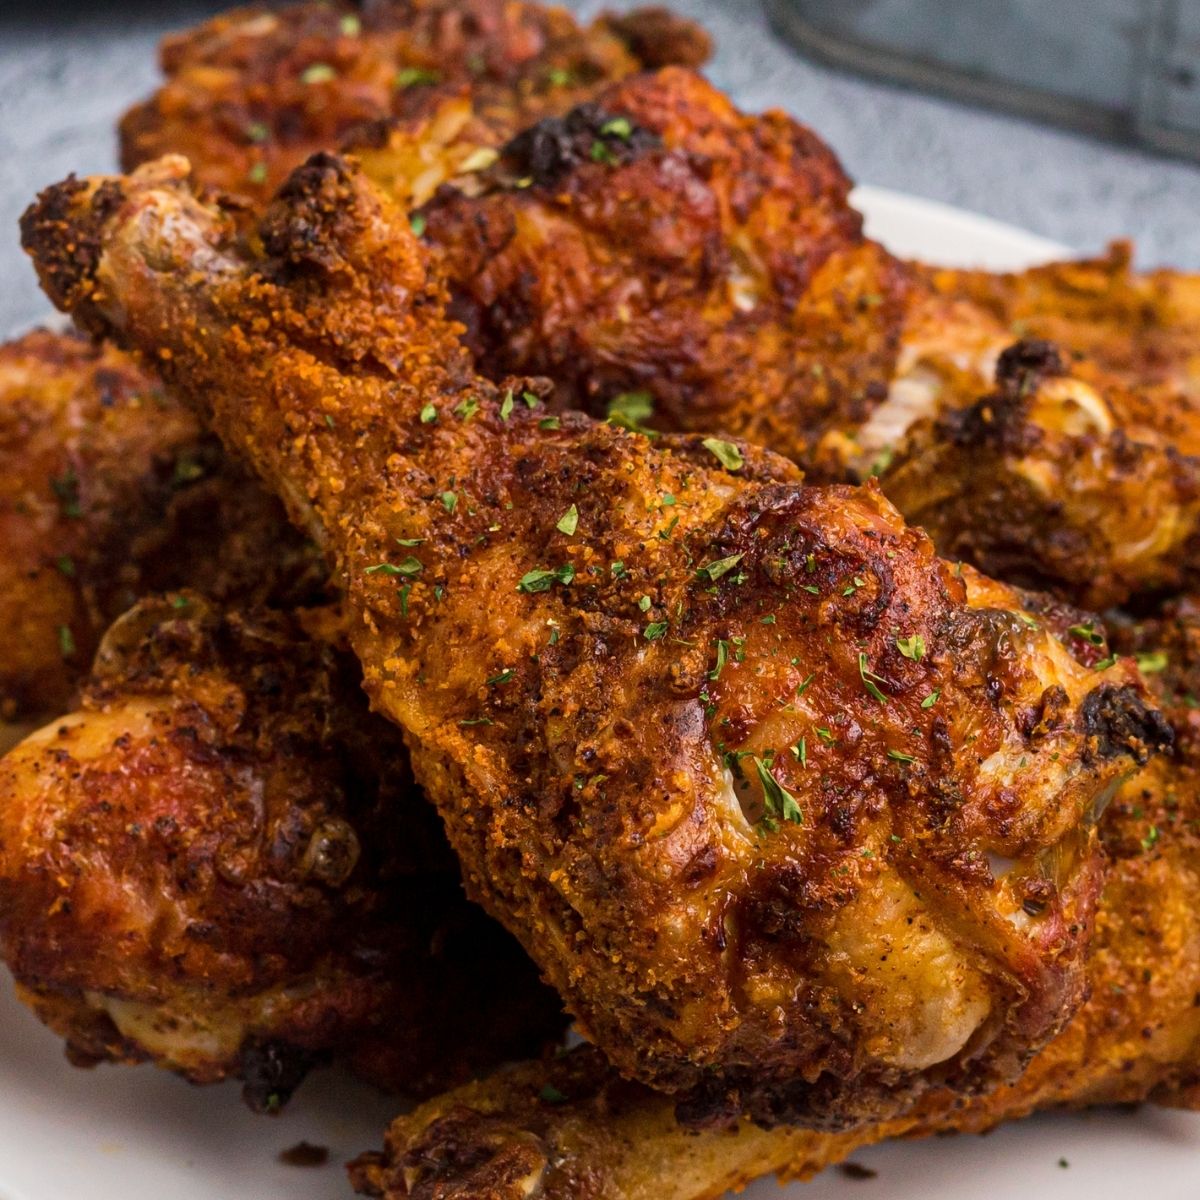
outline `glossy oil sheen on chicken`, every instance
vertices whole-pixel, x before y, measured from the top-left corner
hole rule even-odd
[[[589,1031],[623,1069],[677,1093],[687,1119],[837,1124],[896,1109],[929,1081],[959,1088],[1010,1075],[1083,999],[1085,942],[1099,871],[1092,820],[1122,778],[1168,735],[1129,662],[1076,657],[1001,587],[972,604],[962,577],[872,489],[805,489],[784,460],[716,439],[653,440],[575,415],[548,416],[536,382],[497,387],[476,375],[405,216],[341,160],[320,155],[294,176],[247,245],[233,220],[189,194],[185,163],[167,160],[129,178],[67,183],[48,192],[25,219],[25,237],[51,296],[92,325],[139,345],[262,473],[335,560],[353,613],[349,631],[376,705],[406,730],[417,775],[441,811],[474,893],[519,936]]]
[[[413,786],[397,730],[367,710],[356,662],[326,636],[337,628],[319,613],[219,612],[194,592],[141,602],[107,631],[78,709],[46,726],[0,760],[0,954],[17,979],[19,994],[66,1042],[74,1061],[153,1061],[199,1083],[239,1077],[254,1107],[277,1109],[312,1065],[336,1057],[398,1092],[423,1093],[557,1037],[559,1005],[513,942],[462,896],[460,876],[433,813]]]

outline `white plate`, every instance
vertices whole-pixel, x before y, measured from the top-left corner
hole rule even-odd
[[[286,1113],[275,1119],[252,1116],[241,1106],[236,1085],[197,1090],[151,1068],[74,1070],[62,1058],[60,1043],[17,1004],[6,985],[0,1003],[0,1200],[334,1200],[350,1196],[339,1163],[378,1142],[395,1104],[335,1072],[310,1078]],[[782,1193],[770,1179],[747,1190],[749,1200],[944,1200],[1127,1200],[1132,1187],[1159,1200],[1196,1200],[1200,1195],[1200,1115],[1146,1108],[1134,1114],[1106,1112],[1039,1117],[1004,1128],[986,1138],[965,1137],[883,1145],[855,1155],[853,1160],[878,1172],[875,1181],[853,1181],[834,1169],[808,1185],[794,1185]],[[1014,270],[1066,253],[1066,248],[986,218],[880,189],[862,187],[854,198],[867,215],[869,231],[898,253],[950,264]],[[303,1169],[281,1165],[276,1156],[302,1139],[330,1147],[329,1166]]]

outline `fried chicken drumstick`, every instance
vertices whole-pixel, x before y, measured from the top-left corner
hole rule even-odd
[[[1050,587],[1087,608],[1107,606],[1140,591],[1177,586],[1185,579],[1200,518],[1200,395],[1183,372],[1159,370],[1154,357],[1189,346],[1196,321],[1185,315],[1161,337],[1149,319],[1120,337],[1127,350],[1074,362],[1072,333],[1085,351],[1115,340],[1083,304],[1059,321],[1024,319],[1066,339],[1062,348],[1017,339],[981,275],[929,272],[900,261],[861,234],[861,219],[848,203],[850,183],[827,145],[782,112],[749,117],[692,71],[672,68],[610,84],[564,117],[549,116],[502,146],[497,161],[439,191],[417,216],[445,271],[480,364],[498,378],[507,372],[545,374],[557,380],[564,403],[637,417],[665,430],[723,431],[785,453],[815,480],[879,474],[885,492],[909,519],[927,527],[941,551],[1016,582]],[[380,183],[417,198],[415,147],[438,136],[421,123],[363,147],[363,165]],[[1031,274],[1024,304],[1034,310],[1039,284]]]
[[[672,61],[698,67],[710,54],[710,40],[700,27],[663,9],[640,9],[624,15],[605,15],[584,30],[565,9],[516,0],[368,0],[364,3],[311,3],[235,9],[163,42],[160,59],[168,81],[150,98],[129,111],[120,124],[121,162],[126,170],[167,153],[182,153],[205,165],[204,176],[210,185],[260,203],[269,199],[288,173],[315,151],[335,149],[354,127],[389,117],[410,117],[427,110],[432,97],[465,89],[484,99],[494,91],[525,123],[569,109],[605,82]]]
[[[675,1093],[688,1119],[835,1124],[894,1110],[930,1079],[955,1088],[1011,1074],[1082,999],[1086,930],[1099,877],[1093,818],[1122,776],[1169,735],[1128,661],[1080,662],[1003,587],[973,605],[958,574],[873,490],[801,488],[783,460],[715,439],[650,439],[572,414],[547,418],[536,383],[499,387],[477,377],[404,215],[340,159],[319,155],[293,176],[248,243],[231,217],[191,195],[182,160],[165,160],[134,175],[50,188],[24,219],[24,236],[51,297],[88,323],[143,349],[281,495],[336,563],[352,615],[349,634],[375,705],[405,730],[418,780],[438,806],[473,893],[518,935],[587,1030],[622,1070]]]
[[[236,606],[317,602],[327,594],[327,572],[315,548],[290,526],[282,507],[247,471],[236,466],[191,412],[167,396],[159,382],[113,346],[94,346],[78,336],[37,330],[0,347],[0,608],[0,719],[39,723],[68,708],[106,627],[145,593],[193,586],[218,604]]]
[[[255,1108],[278,1108],[312,1065],[336,1056],[397,1091],[422,1094],[553,1039],[561,1031],[560,1006],[516,945],[462,895],[460,876],[434,813],[413,787],[397,730],[367,710],[354,657],[328,640],[318,613],[222,612],[191,592],[141,602],[107,631],[78,710],[47,726],[0,760],[0,950],[25,1001],[66,1040],[73,1061],[154,1061],[200,1084],[237,1076]]]
[[[770,1172],[801,1179],[849,1156],[858,1147],[891,1136],[921,1136],[946,1130],[980,1131],[1040,1108],[1135,1102],[1144,1100],[1200,1108],[1200,923],[1200,751],[1200,607],[1186,599],[1159,620],[1117,632],[1117,643],[1144,653],[1177,735],[1173,757],[1159,757],[1122,789],[1100,825],[1110,870],[1097,915],[1097,937],[1089,958],[1090,998],[1063,1033],[1035,1057],[1019,1082],[966,1102],[945,1093],[932,1093],[905,1117],[841,1134],[752,1128],[695,1135],[679,1127],[665,1098],[621,1079],[592,1047],[582,1048],[556,1061],[515,1067],[430,1102],[392,1125],[383,1154],[365,1156],[352,1170],[359,1191],[388,1200],[482,1200],[708,1200]]]

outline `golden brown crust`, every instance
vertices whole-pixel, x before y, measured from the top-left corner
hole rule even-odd
[[[10,721],[42,720],[67,708],[105,627],[145,592],[193,585],[220,603],[291,602],[320,596],[325,572],[310,546],[288,525],[280,504],[225,455],[192,414],[167,396],[157,380],[112,346],[94,346],[78,336],[37,331],[0,347],[0,604],[0,717]]]
[[[424,110],[439,87],[505,90],[522,101],[529,115],[566,110],[603,80],[620,78],[648,65],[677,61],[698,65],[709,56],[709,39],[695,24],[657,9],[642,10],[620,17],[603,17],[584,31],[565,9],[509,0],[378,0],[369,4],[315,3],[236,9],[162,43],[162,65],[167,81],[151,98],[131,110],[120,123],[122,163],[126,170],[167,153],[185,154],[204,183],[262,202],[269,198],[288,173],[314,151],[336,149],[353,127],[394,116],[413,116]]]
[[[0,949],[27,1002],[66,1039],[74,1060],[156,1061],[200,1084],[238,1076],[256,1107],[277,1107],[313,1063],[337,1055],[393,1089],[423,1094],[556,1035],[558,1005],[514,943],[462,897],[459,875],[435,817],[412,786],[398,732],[366,709],[356,665],[346,652],[312,637],[313,620],[274,613],[219,613],[193,592],[140,603],[107,632],[80,708],[26,740],[0,762]]]
[[[366,1195],[384,1198],[506,1200],[532,1195],[554,1200],[708,1200],[770,1172],[802,1178],[845,1158],[861,1145],[896,1135],[919,1136],[944,1130],[981,1131],[1039,1108],[1143,1101],[1196,1105],[1200,1063],[1200,932],[1194,918],[1200,895],[1200,730],[1195,696],[1200,690],[1200,608],[1184,599],[1160,619],[1116,630],[1117,642],[1140,653],[1171,709],[1177,740],[1173,756],[1157,759],[1122,789],[1101,826],[1110,865],[1089,966],[1091,997],[1065,1031],[1034,1058],[1019,1083],[967,1103],[941,1092],[928,1096],[905,1118],[839,1135],[742,1127],[734,1131],[689,1134],[675,1122],[668,1100],[622,1080],[592,1047],[557,1060],[515,1067],[430,1102],[391,1126],[382,1153],[364,1156],[351,1170],[356,1186]]]
[[[874,489],[804,489],[783,460],[727,443],[641,437],[571,414],[545,421],[536,384],[498,388],[476,377],[405,218],[340,160],[320,155],[294,176],[261,224],[259,253],[242,245],[234,222],[188,195],[184,164],[165,160],[130,178],[53,190],[25,217],[25,238],[56,300],[156,355],[168,375],[250,459],[336,557],[354,615],[350,634],[377,706],[407,731],[417,777],[440,807],[473,891],[519,935],[588,1029],[622,1067],[683,1095],[690,1118],[837,1123],[889,1110],[931,1078],[964,1087],[1015,1069],[1081,999],[1084,946],[1097,879],[1091,811],[1164,734],[1130,665],[1081,663],[997,584],[977,607],[956,574]],[[67,260],[62,245],[93,245],[98,253]],[[998,879],[988,855],[1013,861]]]

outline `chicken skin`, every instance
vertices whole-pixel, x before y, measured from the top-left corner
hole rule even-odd
[[[1049,587],[1089,608],[1182,582],[1200,515],[1200,395],[1175,372],[1149,368],[1167,346],[1178,358],[1196,322],[1183,319],[1156,337],[1145,320],[1128,353],[1077,363],[1065,349],[1015,347],[1011,321],[984,300],[987,276],[945,278],[899,261],[866,237],[848,199],[850,182],[827,146],[784,113],[747,116],[693,72],[672,68],[612,84],[564,117],[548,117],[503,145],[496,161],[440,190],[416,218],[453,284],[454,306],[480,362],[497,379],[510,372],[545,374],[560,382],[559,401],[670,430],[719,431],[773,448],[799,463],[812,481],[879,475],[885,492],[911,521],[927,525],[941,551],[1017,582]],[[386,187],[404,173],[403,129],[395,128],[387,156],[366,147],[363,166]],[[1096,343],[1094,312],[1044,323],[1065,338],[1077,326],[1083,351]],[[417,126],[410,137],[426,143],[429,129]],[[405,181],[401,198],[421,197]]]
[[[237,1076],[255,1108],[277,1109],[312,1064],[337,1056],[368,1076],[405,1093],[427,1093],[522,1051],[535,1051],[561,1031],[560,1007],[514,942],[462,896],[460,877],[434,814],[412,785],[398,731],[367,711],[354,658],[326,640],[320,613],[218,612],[194,592],[141,602],[106,633],[78,709],[34,734],[0,761],[0,952],[16,978],[20,995],[66,1042],[74,1061],[152,1061],[201,1084]]]
[[[184,153],[200,167],[206,183],[258,203],[267,200],[290,171],[315,151],[336,148],[353,127],[391,116],[415,116],[442,88],[505,88],[529,119],[565,111],[588,96],[599,83],[672,61],[699,66],[711,52],[707,36],[694,24],[658,8],[602,18],[583,30],[565,9],[511,0],[376,0],[370,3],[304,3],[272,8],[257,6],[233,10],[163,42],[160,61],[168,80],[151,98],[129,111],[120,124],[121,160],[126,170],[167,153]]]
[[[0,720],[36,723],[67,709],[105,628],[143,593],[194,585],[221,604],[291,603],[320,597],[327,575],[314,549],[289,525],[281,505],[246,472],[235,466],[190,412],[167,396],[158,381],[113,347],[95,347],[79,336],[37,331],[0,347],[0,618]]]
[[[844,1159],[861,1146],[891,1136],[920,1136],[947,1130],[978,1131],[1042,1108],[1142,1101],[1200,1108],[1200,924],[1200,758],[1200,605],[1184,600],[1162,619],[1115,632],[1118,643],[1137,650],[1169,710],[1176,737],[1174,756],[1157,758],[1123,787],[1100,825],[1109,865],[1089,967],[1091,997],[1063,1033],[1034,1058],[1020,1081],[967,1102],[943,1092],[929,1094],[908,1116],[841,1134],[739,1127],[736,1131],[695,1133],[679,1127],[668,1101],[648,1090],[623,1081],[591,1046],[554,1061],[516,1067],[432,1101],[392,1124],[383,1153],[367,1155],[352,1170],[359,1191],[380,1198],[503,1200],[712,1200],[767,1173],[801,1179]]]
[[[931,1081],[956,1089],[1010,1076],[1062,1023],[1083,997],[1086,945],[1100,868],[1093,821],[1122,778],[1170,736],[1130,661],[1077,656],[1000,584],[973,604],[961,575],[872,488],[803,488],[785,459],[714,438],[650,438],[575,414],[548,415],[539,382],[495,386],[477,375],[406,216],[342,159],[318,155],[294,175],[248,241],[226,211],[191,194],[186,161],[167,159],[126,178],[68,182],[46,192],[24,218],[24,237],[51,297],[93,327],[140,347],[256,468],[327,551],[347,592],[349,635],[375,706],[404,729],[417,778],[439,808],[473,894],[518,935],[587,1031],[623,1071],[674,1093],[686,1120],[837,1125],[896,1110]]]

